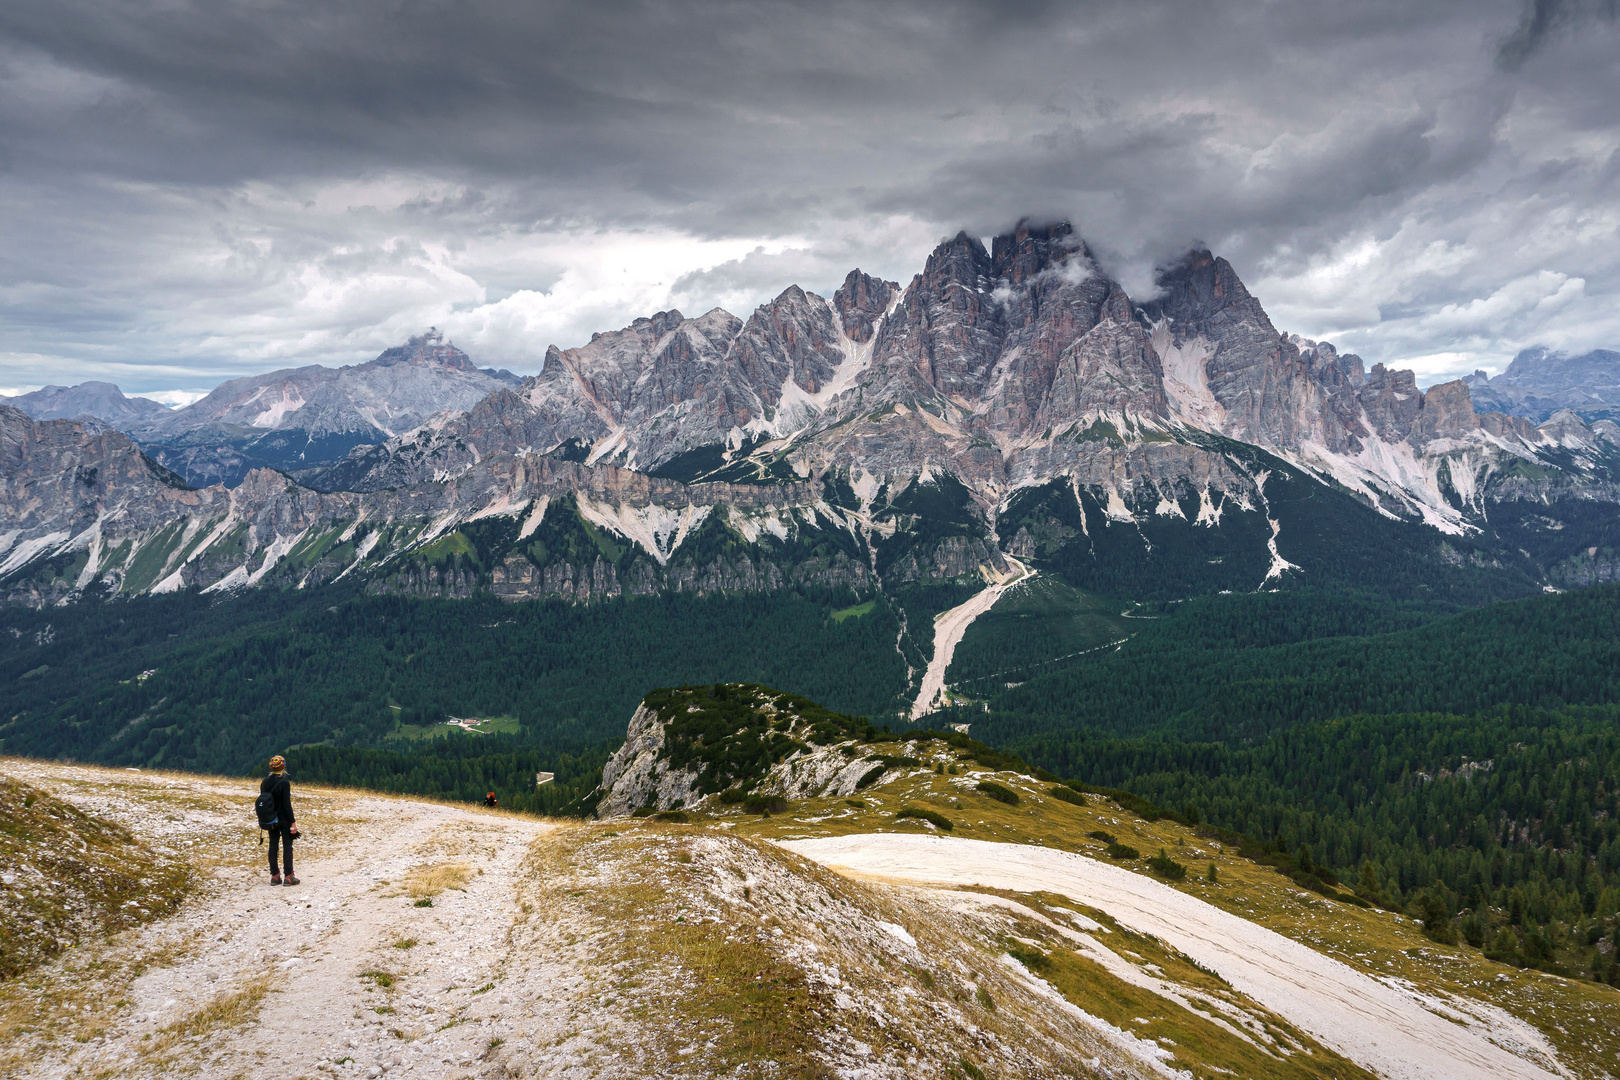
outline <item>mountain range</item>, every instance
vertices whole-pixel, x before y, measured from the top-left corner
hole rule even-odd
[[[941,243],[907,286],[852,271],[829,299],[792,287],[751,314],[660,312],[573,349],[551,349],[538,376],[482,369],[432,331],[355,368],[302,368],[226,383],[192,407],[123,424],[128,434],[85,419],[41,419],[0,404],[0,595],[34,605],[76,596],[356,581],[372,592],[593,600],[612,595],[827,587],[863,593],[940,582],[997,581],[1033,565],[1103,594],[1143,599],[1310,584],[1449,595],[1462,602],[1614,579],[1620,571],[1620,425],[1561,408],[1542,420],[1478,409],[1468,380],[1419,389],[1413,376],[1278,330],[1227,261],[1201,249],[1159,274],[1154,300],[1134,302],[1069,225],[1024,223],[986,246],[964,233]],[[1524,380],[1547,359],[1522,356],[1502,379]],[[1603,358],[1564,365],[1590,381]]]
[[[1503,374],[1490,378],[1481,370],[1465,379],[1477,404],[1489,409],[1542,422],[1561,410],[1570,409],[1588,420],[1612,419],[1620,414],[1620,352],[1601,349],[1575,356],[1538,347],[1521,351]]]
[[[47,385],[39,390],[10,397],[0,397],[0,402],[20,410],[38,420],[89,418],[123,430],[157,422],[158,418],[167,416],[171,410],[159,403],[142,397],[126,397],[117,385],[96,381],[89,381],[71,387]]]
[[[217,483],[237,487],[253,468],[266,467],[292,473],[338,462],[353,448],[378,443],[421,425],[440,412],[467,409],[496,389],[522,382],[509,371],[477,368],[461,350],[446,342],[435,328],[365,363],[336,369],[315,365],[229,380],[190,406],[173,410],[143,398],[127,398],[112,384],[91,382],[68,388],[54,386],[2,401],[40,420],[91,417],[133,437],[150,457],[198,488]]]

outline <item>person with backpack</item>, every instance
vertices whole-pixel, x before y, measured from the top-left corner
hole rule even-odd
[[[285,759],[277,754],[269,760],[270,773],[261,781],[261,790],[255,805],[261,829],[268,833],[269,861],[271,876],[270,885],[298,885],[300,880],[293,874],[293,840],[300,835],[290,800],[290,781],[286,775]],[[278,861],[278,845],[287,872],[283,878]]]
[[[487,793],[485,801],[486,806],[490,808],[496,808],[498,804],[496,793],[492,790]]]

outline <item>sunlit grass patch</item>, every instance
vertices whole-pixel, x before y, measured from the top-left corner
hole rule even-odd
[[[269,975],[261,975],[241,988],[222,995],[183,1018],[159,1030],[146,1052],[150,1055],[161,1055],[187,1039],[205,1037],[212,1032],[238,1027],[254,1018],[273,983]]]
[[[402,884],[406,894],[415,900],[430,899],[447,890],[461,890],[479,872],[466,863],[454,862],[419,866],[408,872]]]

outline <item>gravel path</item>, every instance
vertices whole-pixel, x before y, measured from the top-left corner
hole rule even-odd
[[[1476,1002],[1437,1002],[1380,982],[1292,940],[1141,875],[1061,850],[942,837],[880,834],[785,842],[784,847],[830,867],[918,884],[973,885],[1024,892],[1049,891],[1105,911],[1135,931],[1151,934],[1225,978],[1231,985],[1357,1063],[1391,1080],[1430,1080],[1434,1078],[1542,1080],[1564,1074],[1541,1035],[1502,1011]]]
[[[211,880],[173,917],[126,934],[108,946],[110,956],[163,956],[134,979],[119,983],[110,964],[105,986],[96,985],[94,956],[41,972],[41,993],[75,1001],[64,1031],[35,1033],[38,1044],[19,1076],[244,1076],[272,1069],[278,1075],[453,1077],[486,1074],[485,1055],[515,1024],[501,1017],[508,1000],[501,985],[511,929],[520,916],[519,873],[533,840],[555,826],[538,821],[446,805],[338,792],[307,795],[294,786],[295,807],[308,838],[297,843],[297,887],[271,887],[250,814],[256,784],[5,761],[0,769],[97,813],[144,827],[160,843],[215,862]],[[418,907],[401,886],[412,872],[449,864],[472,868],[463,888],[440,891],[430,907]],[[70,1028],[80,1015],[102,1018],[80,1034]]]

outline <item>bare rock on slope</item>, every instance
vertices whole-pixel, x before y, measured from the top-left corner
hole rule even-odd
[[[631,718],[625,742],[604,766],[596,815],[603,818],[626,816],[638,810],[663,811],[693,807],[723,791],[795,799],[818,795],[849,795],[877,762],[872,750],[857,743],[867,726],[863,720],[829,711],[802,697],[751,684],[718,684],[706,687],[684,687],[650,692]]]

